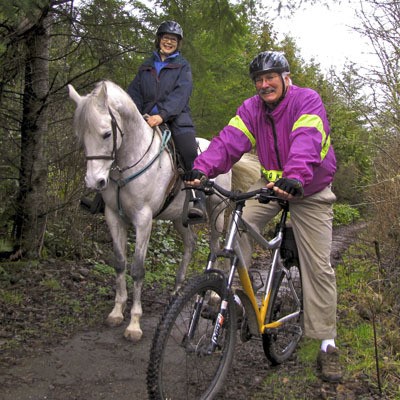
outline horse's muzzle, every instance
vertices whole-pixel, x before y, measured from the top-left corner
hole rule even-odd
[[[94,179],[91,177],[87,175],[85,176],[85,180],[86,186],[90,189],[92,189],[98,191],[102,191],[106,189],[108,185],[108,179],[104,178]]]

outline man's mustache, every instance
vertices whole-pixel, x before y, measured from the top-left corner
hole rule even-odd
[[[259,94],[262,95],[267,95],[271,93],[275,92],[275,89],[271,88],[263,88],[259,90]]]

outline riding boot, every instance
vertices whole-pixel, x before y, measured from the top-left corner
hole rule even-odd
[[[96,194],[93,200],[89,200],[91,199],[86,197],[81,198],[80,203],[81,207],[88,211],[90,211],[91,214],[104,213],[105,208],[105,204],[103,199],[101,193],[96,193]]]

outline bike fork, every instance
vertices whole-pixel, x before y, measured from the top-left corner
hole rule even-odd
[[[211,339],[210,347],[209,352],[210,353],[214,352],[218,346],[218,340],[223,328],[224,323],[226,319],[228,312],[228,304],[229,306],[228,297],[232,286],[235,273],[239,260],[237,256],[234,256],[231,264],[230,271],[227,282],[225,294],[223,299],[222,299],[219,313],[217,317],[213,332]]]
[[[204,296],[197,295],[197,297],[196,301],[194,305],[193,312],[190,321],[190,323],[188,331],[187,336],[189,340],[193,338],[194,334],[195,330],[196,332],[197,325],[201,315],[201,311],[203,306],[204,300]]]
[[[218,339],[221,332],[223,328],[223,325],[227,315],[228,301],[224,299],[221,303],[221,306],[219,314],[218,314],[211,339],[210,347],[208,351],[209,354],[213,353],[216,349],[218,346]]]

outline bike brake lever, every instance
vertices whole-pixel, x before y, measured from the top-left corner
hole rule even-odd
[[[276,198],[276,196],[274,190],[269,188],[263,187],[265,188],[261,188],[260,193],[258,196],[258,199],[259,203],[263,204],[267,204],[268,203],[272,200]]]

